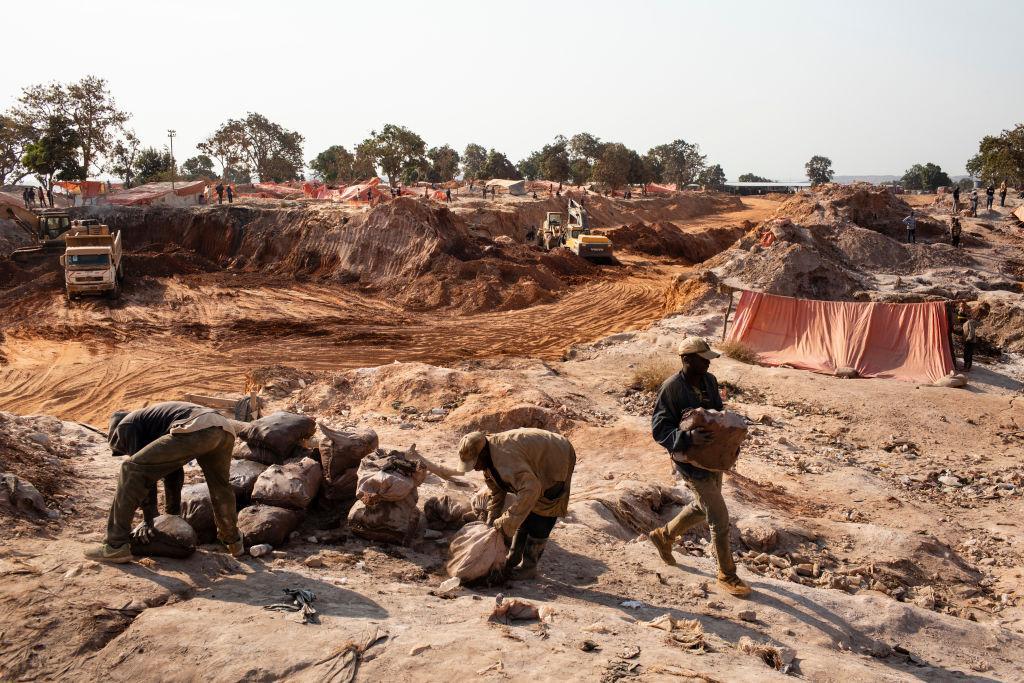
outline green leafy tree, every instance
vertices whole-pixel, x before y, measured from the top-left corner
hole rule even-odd
[[[939,166],[932,163],[916,164],[906,171],[900,182],[904,188],[912,190],[922,190],[934,192],[939,186],[951,186],[952,182],[949,177]]]
[[[616,190],[628,183],[632,162],[631,153],[636,154],[624,145],[620,143],[610,143],[604,145],[599,157],[593,167],[592,180],[602,184],[612,190]]]
[[[655,176],[656,180],[667,183],[675,183],[680,188],[695,182],[698,176],[705,166],[705,155],[701,155],[699,145],[689,143],[682,139],[677,139],[670,143],[659,145],[650,149],[646,154],[647,161]]]
[[[487,150],[481,145],[474,143],[468,143],[463,153],[462,160],[463,178],[469,180],[477,180],[485,178],[482,174],[485,165],[487,161]]]
[[[377,172],[373,157],[373,153],[372,144],[366,139],[364,142],[357,146],[354,160],[352,173],[354,180],[368,180],[376,177]]]
[[[485,163],[482,172],[482,179],[520,179],[521,175],[515,165],[511,163],[504,154],[493,149],[488,151]]]
[[[593,166],[602,155],[603,151],[603,144],[599,138],[589,133],[583,132],[572,136],[567,142],[567,151],[571,161],[582,159],[586,160],[590,166]]]
[[[183,179],[191,181],[204,180],[215,180],[218,176],[214,169],[214,162],[210,157],[204,154],[200,154],[189,158],[181,165],[181,175]]]
[[[834,176],[834,172],[832,169],[832,163],[830,159],[819,155],[815,155],[805,164],[805,168],[807,176],[813,186],[830,182]]]
[[[302,178],[304,137],[299,133],[289,130],[257,113],[250,113],[243,119],[230,119],[219,127],[211,136],[197,146],[200,151],[219,161],[226,176],[228,168],[236,167],[248,174],[257,176],[260,181],[285,182]]]
[[[967,162],[966,168],[971,175],[981,179],[984,183],[996,183],[1005,181],[1017,187],[1024,185],[1024,122],[996,136],[986,136],[979,142],[979,152]]]
[[[364,150],[373,159],[375,166],[380,168],[387,177],[389,185],[393,186],[405,169],[407,175],[418,175],[425,164],[426,144],[420,136],[407,128],[393,124],[386,124],[379,132],[371,131],[371,135],[364,143]]]
[[[771,183],[776,181],[750,173],[746,173],[739,176],[738,182]]]
[[[971,191],[974,187],[974,181],[969,178],[962,178],[955,184],[963,191]]]
[[[528,180],[537,180],[540,176],[540,152],[534,152],[526,158],[522,160],[517,164],[517,168],[522,177]]]
[[[316,178],[327,183],[349,182],[355,179],[354,171],[355,155],[350,152],[342,145],[332,145],[317,155],[309,164]]]
[[[139,185],[154,182],[164,182],[172,180],[174,168],[174,163],[168,150],[161,151],[151,147],[141,149],[138,153],[135,165],[136,169],[135,180]]]
[[[428,174],[428,180],[432,182],[445,182],[453,180],[458,172],[461,157],[457,151],[448,145],[428,149],[426,156],[430,163]]]
[[[16,184],[29,172],[23,165],[22,160],[27,147],[32,141],[32,128],[21,121],[17,116],[10,112],[0,113],[0,185]]]
[[[137,160],[141,142],[132,131],[125,130],[119,140],[113,146],[110,153],[111,173],[123,180],[125,187],[132,188],[137,172]]]
[[[23,166],[33,174],[48,194],[52,191],[53,183],[57,180],[79,179],[82,173],[79,161],[80,139],[72,121],[59,115],[51,115],[41,128],[42,133],[37,141],[27,144],[22,161]]]
[[[720,190],[724,188],[727,179],[723,169],[718,163],[704,168],[699,175],[697,182],[703,187],[715,190]]]
[[[105,170],[105,166],[98,161],[113,147],[116,134],[129,119],[129,114],[119,109],[108,89],[107,80],[89,75],[76,82],[64,84],[55,82],[30,86],[24,89],[18,100],[17,115],[23,122],[39,132],[53,116],[59,116],[71,123],[78,141],[80,158],[79,169],[80,179],[84,179],[88,174]]]
[[[592,179],[593,167],[586,159],[576,159],[570,163],[570,175],[569,179],[572,184],[577,185],[583,185],[587,183]]]

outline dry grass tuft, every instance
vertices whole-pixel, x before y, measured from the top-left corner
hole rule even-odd
[[[725,341],[716,345],[718,351],[728,357],[747,364],[758,364],[759,360],[759,355],[749,347],[741,342],[731,341]]]
[[[679,370],[679,364],[678,360],[661,357],[652,357],[641,362],[634,371],[631,384],[633,389],[655,393],[666,379]]]

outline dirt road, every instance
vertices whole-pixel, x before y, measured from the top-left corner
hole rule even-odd
[[[620,266],[607,266],[599,276],[550,303],[511,311],[459,316],[408,312],[384,300],[361,295],[350,288],[296,283],[265,285],[262,280],[240,274],[238,286],[225,286],[223,274],[158,279],[159,286],[129,290],[116,308],[99,299],[68,306],[59,292],[46,292],[20,301],[5,314],[24,323],[9,330],[2,351],[8,362],[0,367],[0,409],[24,413],[43,413],[101,424],[115,407],[176,398],[187,392],[240,391],[246,370],[276,362],[312,370],[344,369],[411,360],[442,364],[464,359],[511,355],[558,359],[569,345],[648,325],[666,314],[671,286],[687,266],[624,255]],[[687,228],[736,224],[765,218],[778,204],[772,200],[748,199],[743,210],[699,218],[682,225]]]

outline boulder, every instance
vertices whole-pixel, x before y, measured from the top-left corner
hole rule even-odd
[[[744,518],[736,521],[736,527],[743,542],[749,549],[767,553],[771,553],[777,546],[779,541],[778,531],[766,520],[757,518]]]
[[[288,540],[289,536],[298,526],[301,521],[302,516],[300,512],[270,505],[255,504],[240,511],[238,515],[238,527],[243,537],[245,547],[250,548],[257,545],[266,544],[276,547],[280,547]]]
[[[264,504],[300,510],[306,509],[317,494],[322,481],[322,469],[320,464],[309,458],[304,458],[298,461],[280,465],[271,465],[257,479],[252,492],[252,500]]]
[[[720,411],[699,408],[685,412],[679,427],[683,430],[702,428],[712,432],[713,438],[710,442],[702,446],[693,446],[682,454],[685,461],[706,469],[717,471],[728,471],[734,466],[739,454],[739,449],[747,434],[746,421],[744,417],[731,411]]]

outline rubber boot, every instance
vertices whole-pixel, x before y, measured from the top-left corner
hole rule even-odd
[[[519,566],[523,559],[526,546],[527,536],[526,532],[520,527],[516,532],[511,543],[505,566],[506,572],[509,572],[516,567]]]
[[[518,568],[513,569],[512,574],[512,579],[534,579],[537,575],[537,566],[542,555],[548,539],[538,539],[530,537],[526,537],[526,541],[522,563]]]
[[[728,528],[724,533],[714,534],[712,538],[718,567],[718,585],[727,592],[736,597],[745,597],[750,595],[752,591],[749,585],[739,578],[729,542]]]
[[[657,527],[649,533],[648,537],[651,542],[656,548],[663,562],[670,566],[676,566],[677,564],[672,552],[673,546],[673,540],[666,527]]]

